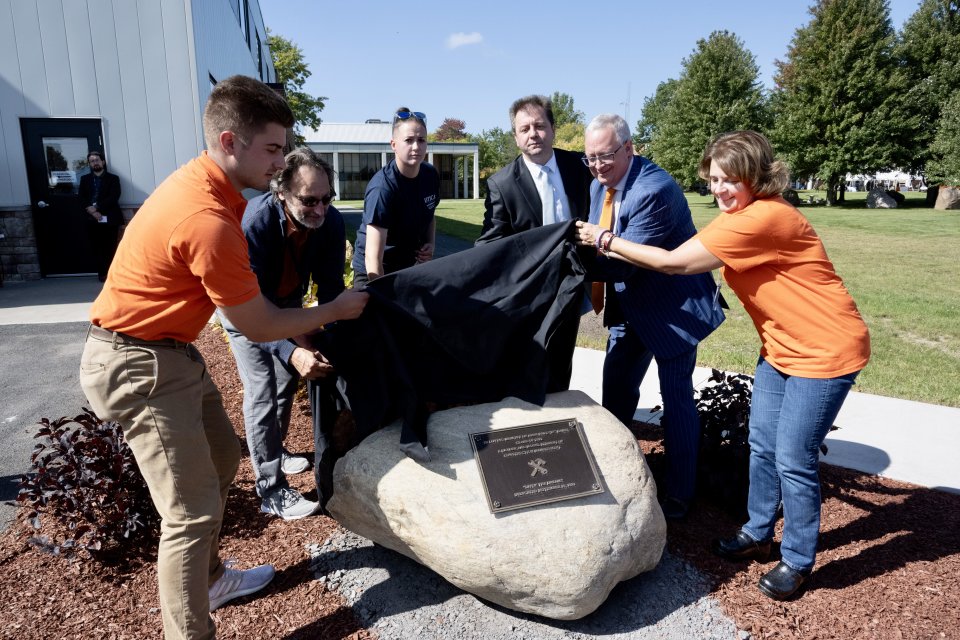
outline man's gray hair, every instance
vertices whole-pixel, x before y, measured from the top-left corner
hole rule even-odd
[[[619,114],[600,114],[593,118],[586,128],[584,133],[606,128],[612,128],[622,144],[631,138],[630,128],[626,121]]]
[[[292,180],[300,167],[307,166],[321,170],[327,175],[332,195],[334,191],[334,171],[331,165],[318,154],[308,147],[299,147],[285,155],[285,167],[274,175],[270,183],[270,190],[275,195],[282,192],[289,193]]]

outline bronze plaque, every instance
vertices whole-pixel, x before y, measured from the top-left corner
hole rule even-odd
[[[576,418],[521,426],[469,434],[490,510],[494,513],[600,493],[605,491],[593,455]]]

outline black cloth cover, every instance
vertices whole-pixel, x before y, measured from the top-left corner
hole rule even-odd
[[[584,270],[573,241],[576,226],[572,221],[533,229],[381,277],[365,286],[372,299],[359,319],[335,323],[316,336],[316,347],[332,362],[343,381],[344,397],[356,419],[355,443],[397,417],[403,417],[401,445],[426,444],[427,404],[450,405],[497,401],[510,395],[541,406],[551,385],[551,362],[570,364],[577,334],[562,329],[577,321],[582,307]]]

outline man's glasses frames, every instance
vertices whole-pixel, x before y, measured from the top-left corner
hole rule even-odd
[[[614,151],[609,153],[595,156],[582,157],[581,160],[585,166],[589,167],[592,165],[606,165],[612,163],[617,152],[624,147],[625,142],[622,142]]]
[[[309,196],[292,195],[302,206],[310,208],[315,207],[319,204],[323,204],[323,206],[327,206],[332,202],[336,195],[333,191],[322,198],[317,198]]]

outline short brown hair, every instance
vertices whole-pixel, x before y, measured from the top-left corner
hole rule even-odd
[[[232,131],[243,144],[247,144],[270,123],[275,123],[289,129],[294,125],[294,117],[284,98],[274,90],[256,79],[236,74],[216,84],[208,99],[204,110],[203,121],[204,136],[208,148],[214,148],[222,131]]]
[[[554,115],[552,109],[552,101],[548,97],[541,95],[530,95],[518,99],[512,104],[509,110],[509,114],[511,126],[511,130],[515,131],[515,120],[516,114],[530,106],[535,106],[543,109],[549,122],[551,127],[555,127]]]
[[[784,163],[776,159],[771,145],[766,137],[756,131],[742,130],[720,134],[707,145],[699,165],[699,176],[704,179],[709,179],[710,164],[715,161],[720,168],[729,177],[745,183],[750,189],[755,197],[760,199],[778,195],[789,185],[789,169]]]

